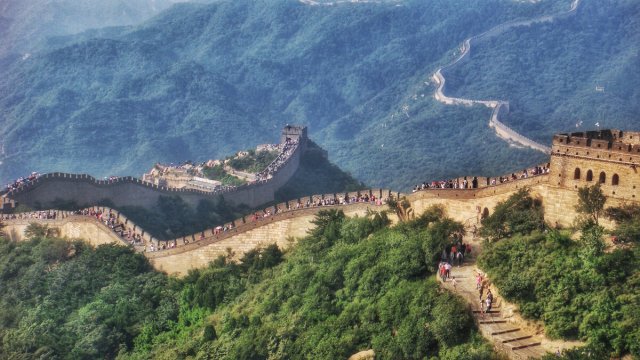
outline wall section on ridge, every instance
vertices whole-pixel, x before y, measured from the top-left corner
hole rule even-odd
[[[178,196],[191,206],[195,208],[202,199],[214,199],[220,195],[228,202],[235,205],[245,204],[250,207],[254,208],[274,200],[275,191],[284,185],[298,169],[302,155],[306,149],[306,137],[300,137],[300,143],[296,149],[268,182],[260,183],[242,186],[233,191],[218,193],[212,193],[195,190],[175,189],[160,187],[132,177],[119,178],[112,181],[105,181],[97,180],[90,176],[82,174],[53,173],[44,175],[39,178],[22,190],[7,194],[10,199],[33,208],[47,209],[57,202],[74,202],[81,207],[86,207],[96,205],[108,200],[117,207],[128,206],[141,206],[149,209],[155,206],[160,196]]]

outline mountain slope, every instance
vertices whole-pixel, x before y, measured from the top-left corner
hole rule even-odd
[[[569,2],[524,4],[507,1],[413,1],[376,4],[345,4],[338,6],[311,6],[284,0],[273,2],[244,0],[207,5],[181,4],[140,26],[118,29],[92,38],[85,35],[64,42],[64,46],[35,54],[26,60],[14,59],[0,70],[0,134],[4,151],[1,155],[0,179],[4,181],[33,170],[89,172],[98,176],[140,173],[155,161],[167,162],[215,157],[258,143],[273,141],[284,123],[308,124],[311,134],[328,151],[332,160],[372,186],[406,188],[418,181],[467,173],[492,175],[541,160],[545,157],[527,150],[514,150],[486,130],[487,109],[450,109],[431,100],[432,86],[423,84],[444,55],[467,37],[509,19],[538,15],[565,6]]]
[[[448,95],[484,99],[501,99],[510,101],[511,114],[507,118],[509,126],[540,141],[548,141],[549,129],[557,128],[570,129],[582,120],[582,129],[593,128],[596,122],[606,128],[637,129],[637,115],[640,111],[640,71],[640,45],[640,4],[636,1],[608,1],[582,0],[576,15],[553,23],[519,28],[491,39],[473,48],[470,59],[450,70],[447,76]]]

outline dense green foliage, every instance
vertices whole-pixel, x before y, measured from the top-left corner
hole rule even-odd
[[[529,234],[535,230],[541,230],[544,226],[543,211],[541,201],[537,199],[532,198],[528,189],[521,189],[506,200],[497,204],[492,214],[482,220],[482,228],[479,230],[481,235],[491,240],[497,240],[517,234]]]
[[[617,225],[613,231],[613,235],[616,236],[618,241],[624,243],[640,243],[640,206],[635,204],[630,204],[617,208],[607,208],[605,211],[605,215],[610,219],[614,221]]]
[[[217,165],[209,167],[205,166],[203,169],[203,173],[206,178],[219,181],[224,185],[237,186],[245,184],[247,182],[234,176],[227,173],[222,165]]]
[[[491,277],[505,299],[517,303],[524,317],[542,320],[545,326],[545,333],[551,337],[586,340],[588,348],[569,352],[565,358],[577,359],[589,352],[605,357],[609,354],[617,356],[629,353],[640,356],[640,271],[640,249],[636,246],[606,248],[603,228],[597,225],[593,214],[601,210],[604,203],[598,193],[599,186],[582,189],[578,208],[590,217],[587,221],[578,222],[583,226],[578,240],[572,240],[568,231],[548,230],[527,235],[532,231],[514,232],[512,237],[498,242],[487,242],[479,259],[479,264]],[[638,210],[629,206],[618,209],[609,209],[605,212],[620,224],[614,231],[625,241],[637,241]],[[535,204],[529,204],[528,210],[534,212]],[[506,226],[509,219],[505,217],[501,225]],[[623,227],[630,224],[631,229]],[[492,222],[493,227],[499,226]]]
[[[613,128],[638,130],[636,119],[640,109],[640,78],[638,53],[640,41],[640,2],[633,0],[608,1],[594,0],[582,0],[576,15],[559,21],[518,28],[490,39],[472,48],[470,60],[464,62],[447,73],[447,90],[449,95],[483,99],[501,99],[509,101],[511,113],[505,121],[512,128],[541,142],[548,143],[551,134],[560,130],[571,131],[579,121],[584,121],[579,130],[594,129],[597,121],[602,128]],[[597,91],[596,87],[604,88],[603,92]]]
[[[582,187],[578,190],[578,203],[576,206],[576,211],[583,215],[576,221],[583,226],[598,225],[600,216],[604,211],[604,207],[607,199],[602,190],[599,183],[594,185]]]
[[[180,4],[140,26],[99,31],[51,42],[24,60],[18,57],[4,60],[0,67],[0,136],[4,150],[0,155],[0,181],[4,182],[34,170],[80,172],[98,176],[138,174],[155,162],[167,163],[214,158],[276,139],[284,123],[308,124],[311,136],[329,151],[331,160],[372,186],[383,186],[401,190],[429,178],[438,179],[461,175],[460,168],[474,175],[495,175],[545,160],[545,155],[532,150],[511,148],[486,126],[490,110],[480,107],[466,108],[444,106],[432,99],[433,85],[425,83],[437,65],[449,60],[452,52],[465,38],[510,19],[541,15],[566,5],[570,0],[537,2],[444,0],[391,2],[346,4],[338,6],[309,6],[293,0],[260,1],[228,0],[207,5]],[[545,143],[558,128],[552,125],[545,128]]]
[[[365,218],[345,218],[344,214],[335,210],[321,212],[313,223],[317,226],[284,257],[276,245],[247,252],[240,263],[227,262],[222,256],[207,268],[190,272],[184,279],[172,279],[152,271],[144,258],[123,247],[101,246],[94,250],[81,243],[47,239],[16,243],[0,240],[0,339],[0,357],[114,358],[133,359],[217,358],[224,359],[308,358],[329,359],[345,358],[359,350],[374,349],[377,359],[425,358],[450,359],[492,359],[495,354],[473,328],[472,318],[463,300],[441,289],[432,276],[440,250],[460,224],[442,218],[442,212],[435,209],[417,220],[390,229],[385,215],[374,213]]]
[[[128,248],[115,246],[102,246],[95,250],[80,242],[69,242],[61,240],[39,238],[28,242],[14,243],[0,238],[0,345],[0,358],[52,358],[85,359],[102,357],[113,358],[121,348],[132,347],[134,338],[139,334],[141,323],[155,319],[168,325],[175,316],[176,301],[172,281],[162,274],[153,272],[147,260],[141,255],[133,254]]]
[[[261,151],[257,152],[253,149],[248,151],[248,155],[240,157],[237,156],[230,159],[228,164],[233,168],[239,170],[244,171],[251,172],[255,173],[263,170],[274,160],[275,160],[279,153],[278,151]]]
[[[187,341],[162,335],[151,339],[151,352],[147,355],[145,345],[141,344],[133,358],[173,358],[189,355],[204,359],[206,353],[213,358],[230,359],[301,358],[334,359],[346,358],[359,350],[374,348],[377,359],[419,358],[434,356],[444,359],[480,359],[492,357],[491,349],[471,330],[472,321],[463,300],[440,290],[435,280],[427,275],[433,274],[433,258],[438,256],[442,242],[446,242],[455,225],[440,218],[433,219],[429,229],[425,219],[391,229],[385,227],[387,219],[377,213],[370,218],[346,219],[340,211],[322,211],[314,222],[317,227],[288,254],[284,263],[268,272],[241,296],[217,309],[210,319],[213,331],[203,326],[184,336],[193,340]],[[207,284],[204,288],[213,290],[211,304],[225,303],[224,296],[217,295],[218,286]],[[194,283],[218,280],[201,278]],[[216,334],[216,341],[206,341],[212,334]],[[236,281],[230,281],[231,288],[235,288]],[[187,280],[196,276],[194,272]]]

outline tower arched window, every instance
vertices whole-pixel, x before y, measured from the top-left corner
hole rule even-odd
[[[581,173],[580,168],[576,168],[574,172],[574,180],[580,180],[581,176]]]
[[[599,183],[601,184],[605,184],[606,182],[606,176],[605,172],[601,172],[599,175]]]
[[[619,185],[619,178],[618,174],[614,174],[612,177],[612,185],[615,186]]]
[[[586,175],[586,181],[593,181],[593,174],[592,170],[588,170],[588,171]]]

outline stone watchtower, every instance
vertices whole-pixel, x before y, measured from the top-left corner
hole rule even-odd
[[[580,132],[554,135],[551,158],[550,184],[565,188],[574,189],[600,183],[605,195],[623,200],[639,201],[640,197],[635,184],[640,184],[640,132],[629,132],[612,129],[607,130]]]
[[[294,140],[298,140],[301,144],[306,142],[307,136],[307,128],[304,126],[295,126],[287,124],[283,129],[281,136],[280,143],[284,143],[288,139]]]

